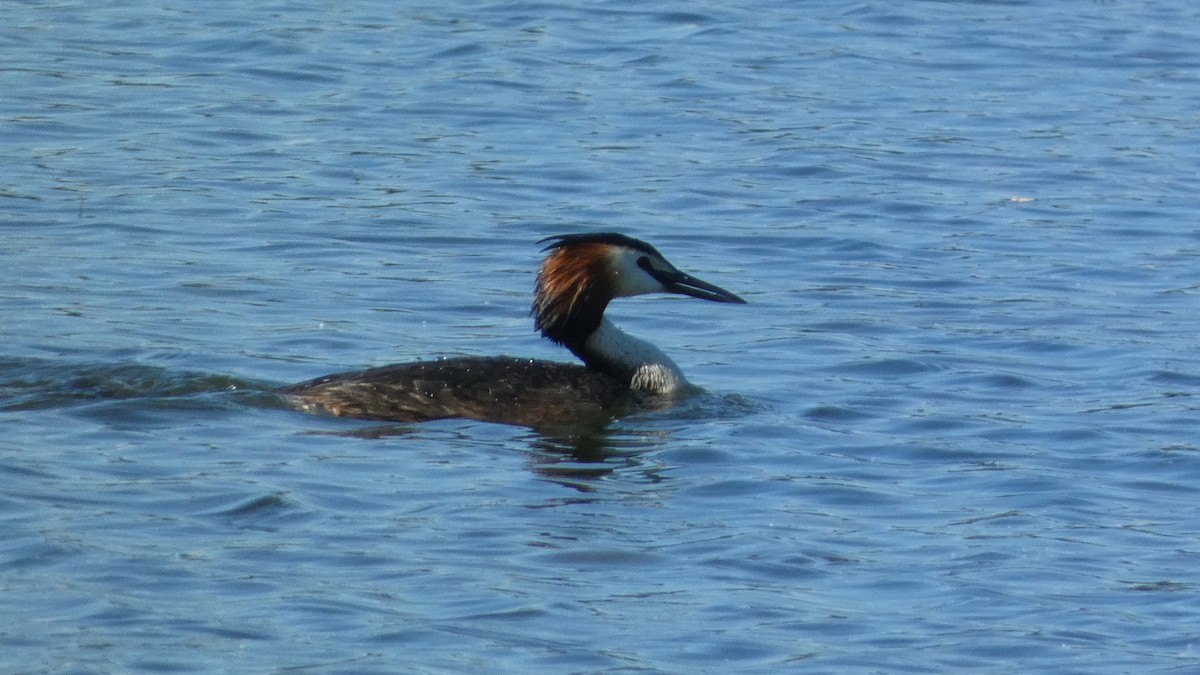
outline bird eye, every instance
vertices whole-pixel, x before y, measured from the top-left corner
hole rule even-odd
[[[638,267],[647,272],[652,272],[653,268],[648,257],[643,256],[638,258],[637,263]]]

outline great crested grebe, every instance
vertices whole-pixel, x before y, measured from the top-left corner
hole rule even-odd
[[[603,316],[608,303],[615,298],[661,292],[681,294],[716,302],[745,303],[739,296],[684,273],[668,262],[653,246],[617,232],[550,236],[540,241],[548,252],[537,275],[531,315],[540,334],[570,349],[585,365],[508,357],[460,357],[384,366],[361,371],[330,375],[279,389],[302,410],[366,419],[415,422],[446,418],[464,418],[534,427],[616,414],[628,404],[670,401],[691,388],[678,366],[654,345],[624,333]]]

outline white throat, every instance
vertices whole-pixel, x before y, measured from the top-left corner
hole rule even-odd
[[[690,385],[677,365],[664,353],[654,345],[623,332],[604,317],[598,328],[586,341],[585,348],[590,354],[632,373],[629,386],[632,390],[655,395],[668,395],[677,393]]]

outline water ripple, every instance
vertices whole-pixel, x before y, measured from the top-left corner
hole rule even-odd
[[[742,6],[496,3],[443,7],[352,2],[140,8],[70,1],[6,6],[3,62],[0,287],[0,500],[6,663],[16,670],[650,671],[1006,672],[1195,670],[1197,410],[1195,170],[1197,16],[1188,2],[1038,3],[758,3]],[[464,353],[570,358],[535,335],[526,315],[541,236],[590,229],[619,230],[651,240],[679,264],[746,295],[746,311],[722,312],[665,297],[615,302],[614,320],[663,346],[707,395],[600,427],[541,432],[454,420],[421,425],[382,425],[297,414],[269,391],[275,385],[362,366]]]

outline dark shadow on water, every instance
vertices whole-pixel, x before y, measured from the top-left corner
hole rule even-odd
[[[324,428],[302,431],[304,435],[383,440],[409,436],[425,438],[452,436],[454,444],[465,438],[467,443],[510,447],[527,458],[529,470],[544,480],[567,487],[579,493],[590,494],[599,491],[600,482],[616,473],[641,473],[641,482],[656,483],[660,478],[641,456],[659,446],[670,436],[669,432],[639,426],[636,422],[607,420],[574,426],[559,424],[552,427],[533,429],[469,420],[443,420],[413,423],[381,423],[335,417],[317,417],[328,425]]]
[[[660,483],[663,479],[656,467],[644,460],[645,454],[663,445],[670,437],[669,431],[642,424],[635,418],[584,433],[550,435],[533,431],[526,438],[531,470],[544,479],[584,493],[595,492],[598,481],[618,472],[625,474],[636,472],[648,483]]]
[[[601,478],[628,464],[629,459],[660,444],[665,434],[652,432],[609,419],[603,421],[591,420],[575,425],[560,424],[536,429],[499,425],[509,431],[501,436],[501,442],[513,444],[530,458],[532,469],[540,475],[584,489],[574,482]],[[409,436],[452,433],[457,437],[475,438],[481,443],[485,437],[495,443],[496,435],[480,433],[480,427],[496,427],[491,423],[469,420],[444,420],[414,423],[380,423],[333,417],[316,417],[332,424],[333,428],[311,429],[301,432],[307,435],[379,440]]]
[[[716,395],[700,391],[671,405],[639,411],[599,428],[538,430],[531,431],[526,439],[532,470],[541,477],[585,493],[595,491],[597,481],[619,472],[623,477],[636,476],[638,483],[659,484],[667,480],[660,464],[646,457],[653,451],[670,445],[677,430],[701,420],[744,417],[757,408],[747,400],[737,395]]]

